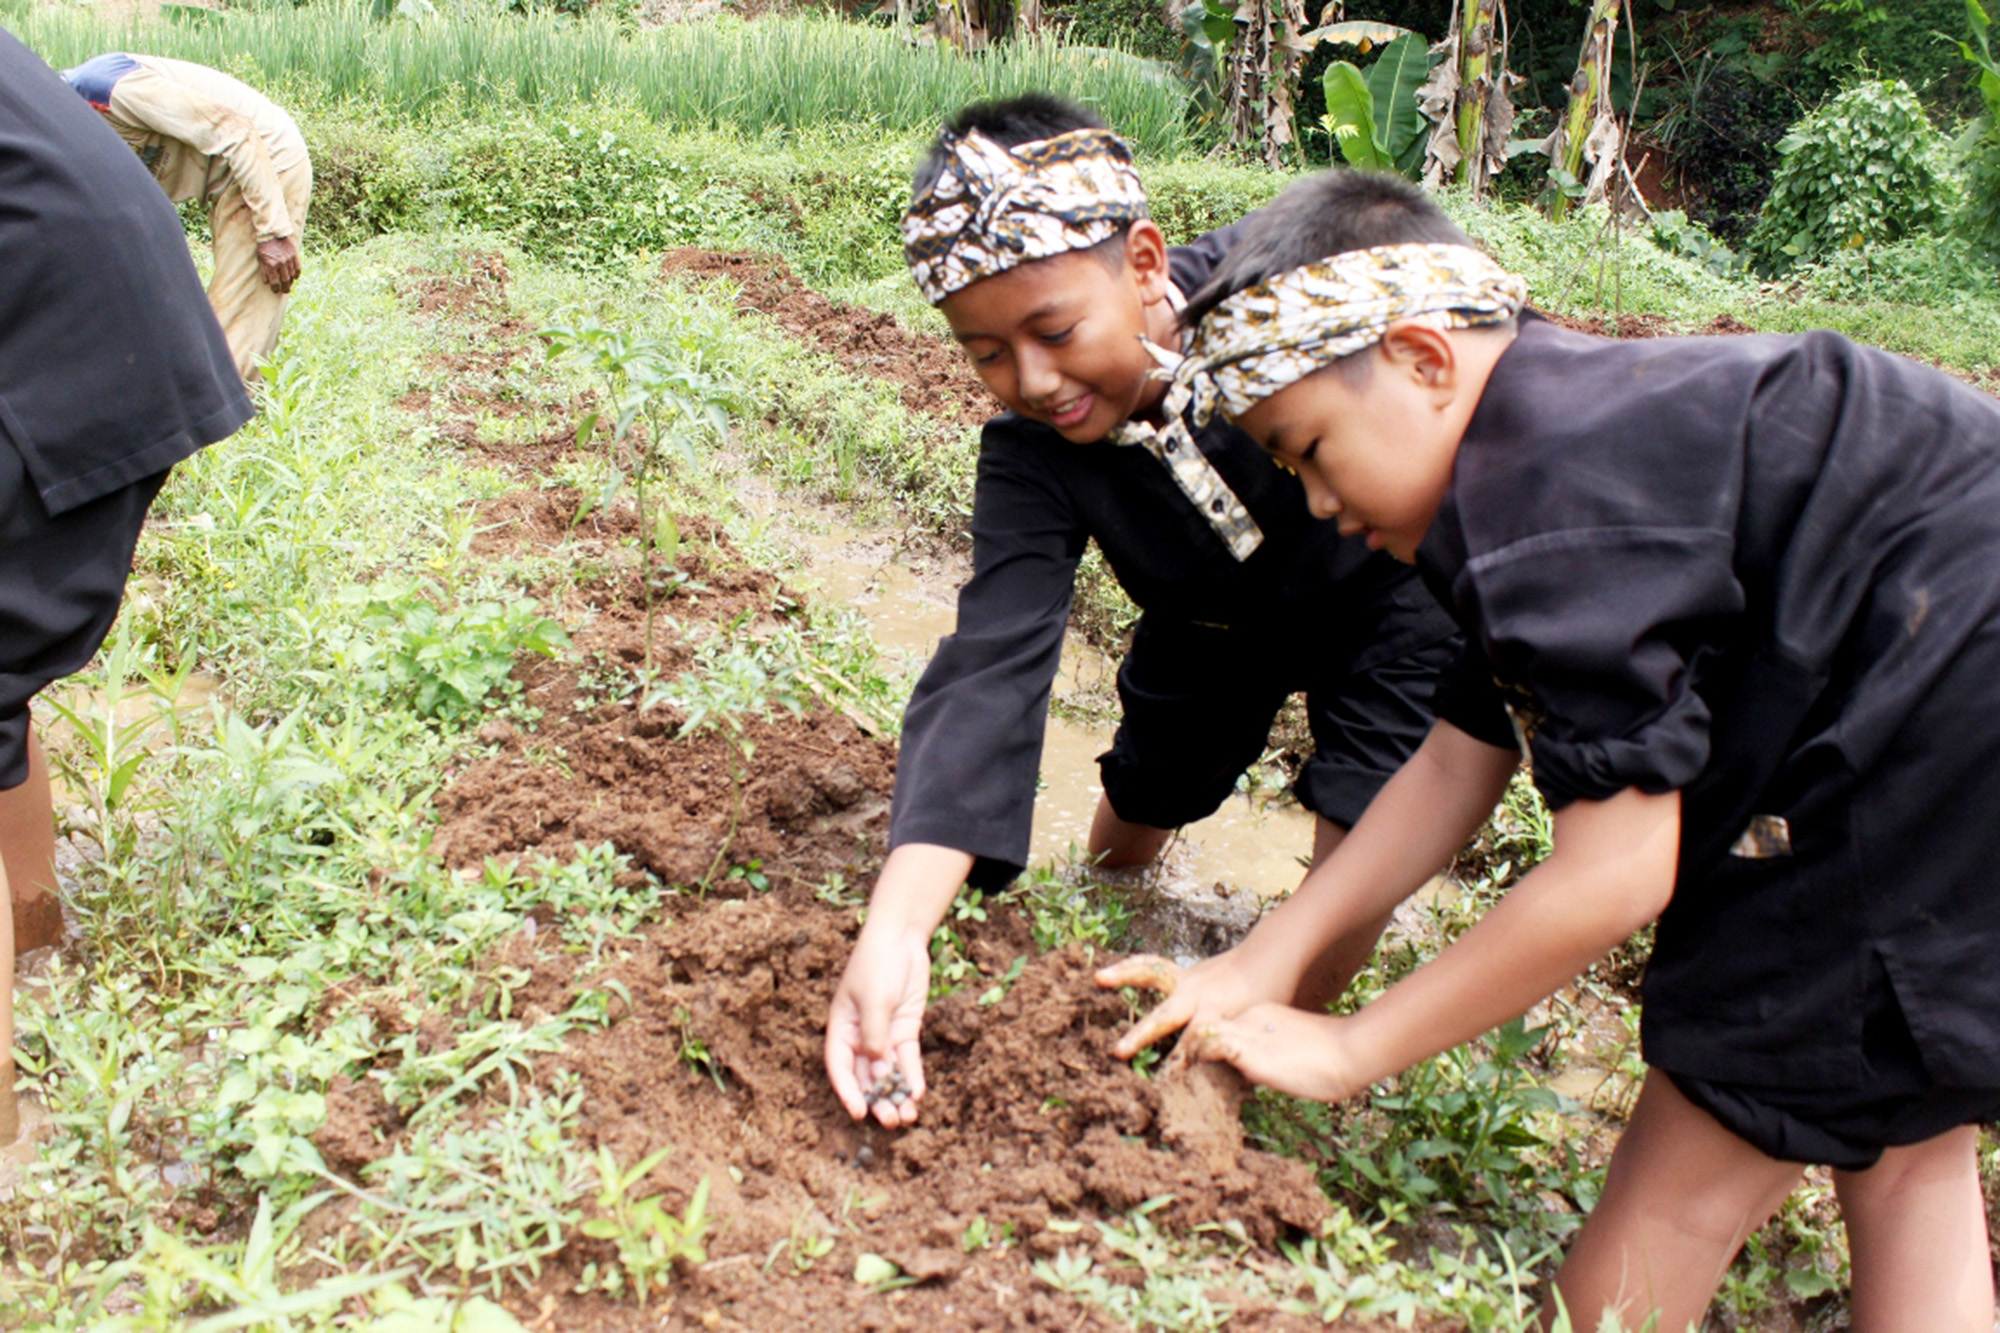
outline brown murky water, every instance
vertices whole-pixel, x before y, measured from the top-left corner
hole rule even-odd
[[[780,525],[805,562],[798,581],[819,595],[864,615],[889,667],[906,671],[912,682],[941,639],[956,628],[956,590],[970,574],[970,561],[962,556],[917,556],[902,548],[899,532],[862,530],[837,509],[782,503],[748,479],[738,493],[754,511]],[[1291,802],[1269,803],[1239,792],[1211,817],[1184,829],[1156,872],[1158,887],[1169,893],[1213,892],[1217,884],[1269,899],[1289,892],[1302,877],[1313,841],[1313,816]],[[1073,641],[1066,644],[1055,699],[1087,706],[1052,714],[1046,735],[1031,846],[1033,862],[1062,861],[1084,844],[1101,792],[1096,757],[1109,747],[1115,723],[1089,724],[1064,715],[1067,711],[1106,712],[1101,704],[1111,699],[1117,663],[1105,654]]]

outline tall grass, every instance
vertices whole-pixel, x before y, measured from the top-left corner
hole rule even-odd
[[[41,10],[0,6],[0,18],[51,64],[62,68],[102,51],[122,49],[182,58],[230,70],[264,85],[318,86],[337,98],[357,98],[396,116],[419,119],[443,108],[479,112],[507,102],[538,109],[578,103],[625,100],[660,122],[680,128],[728,127],[751,133],[858,124],[899,132],[927,130],[964,102],[1040,88],[1093,105],[1146,155],[1173,158],[1190,148],[1184,90],[1157,66],[1119,52],[1041,41],[1012,43],[974,56],[910,42],[889,30],[823,16],[675,25],[625,36],[608,22],[488,16],[383,23],[345,6],[218,13],[212,18],[120,26],[75,9]]]

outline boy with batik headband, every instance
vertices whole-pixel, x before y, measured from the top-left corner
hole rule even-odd
[[[1817,1162],[1830,1167],[1849,1233],[1855,1329],[1991,1330],[1994,1292],[1976,1152],[1976,1125],[2000,1113],[2000,763],[2000,403],[1929,369],[1832,335],[1609,341],[1522,319],[1523,284],[1466,244],[1433,245],[1437,208],[1401,180],[1348,175],[1302,181],[1268,210],[1190,306],[1200,325],[1178,379],[1196,408],[1224,412],[1303,479],[1316,512],[1416,563],[1466,633],[1465,659],[1439,685],[1437,726],[1340,848],[1236,949],[1175,977],[1170,996],[1117,1044],[1120,1055],[1189,1023],[1178,1058],[1225,1059],[1262,1084],[1335,1101],[1524,1012],[1647,922],[1658,922],[1642,1000],[1647,1077],[1596,1206],[1555,1281],[1576,1328],[1697,1325],[1731,1256]],[[1298,1011],[1284,994],[1327,947],[1372,936],[1372,921],[1439,870],[1491,809],[1524,752],[1554,815],[1553,854],[1441,955],[1350,1017]],[[1162,973],[1131,959],[1100,974],[1106,985]],[[1404,223],[1358,237],[1343,221],[1364,212]]]
[[[849,1111],[896,1127],[915,1120],[924,1085],[917,1040],[929,984],[928,940],[961,885],[1003,886],[1025,863],[1050,688],[1057,669],[1079,556],[1092,539],[1143,614],[1118,676],[1123,717],[1111,750],[1100,758],[1104,790],[1087,845],[1109,867],[1151,862],[1177,827],[1213,812],[1264,749],[1274,714],[1287,695],[1305,689],[1317,748],[1298,778],[1299,799],[1318,815],[1317,855],[1331,847],[1429,727],[1431,683],[1450,652],[1451,624],[1407,569],[1311,520],[1297,479],[1271,467],[1247,437],[1219,423],[1191,430],[1153,370],[1181,341],[1176,308],[1230,246],[1229,229],[1171,251],[1154,222],[1126,147],[1091,114],[1049,98],[1031,97],[962,111],[920,168],[904,232],[912,271],[1006,411],[983,431],[973,509],[974,576],[960,594],[957,631],[940,644],[906,711],[887,864],[828,1018],[827,1072]],[[1296,997],[1344,985],[1352,962],[1332,957]],[[871,1100],[895,1072],[910,1093]]]

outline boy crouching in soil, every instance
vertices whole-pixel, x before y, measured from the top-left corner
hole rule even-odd
[[[1181,293],[1199,287],[1234,240],[1230,229],[1171,250],[1153,221],[1127,149],[1094,115],[1052,98],[1035,96],[963,109],[919,168],[904,232],[913,273],[1007,412],[986,424],[973,504],[974,574],[960,595],[956,633],[943,640],[907,705],[887,862],[873,892],[867,921],[831,1005],[825,1050],[828,1076],[849,1113],[894,1127],[914,1122],[924,1090],[918,1041],[929,985],[929,940],[961,885],[1004,886],[1025,863],[1045,723],[1080,556],[1093,539],[1143,616],[1117,678],[1124,716],[1101,766],[1104,793],[1087,844],[1106,867],[1149,863],[1179,826],[1215,811],[1264,749],[1274,714],[1288,694],[1305,689],[1317,748],[1299,776],[1298,797],[1318,815],[1315,856],[1330,850],[1428,729],[1434,675],[1451,654],[1452,625],[1408,569],[1311,519],[1298,479],[1272,467],[1247,437],[1220,423],[1190,429],[1154,367],[1178,359]],[[1368,950],[1327,960],[1331,979],[1305,978],[1306,996],[1339,991]],[[904,1095],[871,1099],[870,1090],[895,1084]]]
[[[1189,309],[1201,322],[1179,380],[1302,476],[1315,511],[1416,565],[1467,634],[1465,658],[1439,685],[1437,726],[1337,851],[1236,949],[1179,974],[1168,998],[1120,1040],[1121,1055],[1189,1023],[1183,1058],[1226,1060],[1261,1084],[1335,1101],[1524,1012],[1655,918],[1641,1029],[1650,1071],[1598,1202],[1555,1282],[1576,1328],[1697,1325],[1735,1251],[1799,1183],[1803,1163],[1830,1165],[1851,1242],[1854,1329],[1988,1332],[1995,1314],[1974,1128],[2000,1109],[2000,642],[2000,403],[1926,368],[1833,335],[1609,341],[1522,319],[1523,286],[1466,243],[1435,245],[1436,207],[1400,180],[1339,173],[1299,183],[1260,216]],[[1555,815],[1554,853],[1456,943],[1350,1018],[1287,1008],[1288,995],[1322,950],[1354,938],[1443,866],[1490,810],[1524,753]],[[1112,985],[1149,971],[1128,961],[1099,974]]]

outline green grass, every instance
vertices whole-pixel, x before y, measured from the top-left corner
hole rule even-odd
[[[332,6],[219,11],[211,17],[133,27],[113,25],[82,9],[40,10],[21,7],[0,14],[29,47],[60,68],[102,51],[123,49],[187,59],[229,70],[257,84],[357,100],[395,117],[418,120],[453,111],[483,114],[604,102],[630,105],[651,120],[683,130],[723,126],[753,134],[772,129],[801,132],[832,124],[865,126],[892,133],[925,132],[960,103],[1041,88],[1092,104],[1148,154],[1174,155],[1189,147],[1185,96],[1177,83],[1146,62],[1101,49],[1069,49],[1056,42],[1019,42],[969,57],[944,46],[916,46],[892,30],[823,16],[674,25],[627,35],[610,21],[468,16],[414,22],[376,22],[360,9]]]

